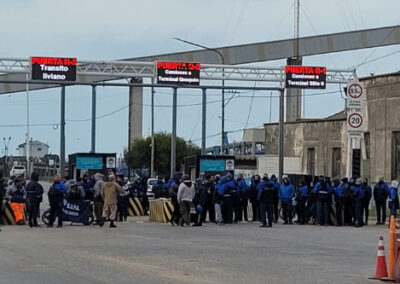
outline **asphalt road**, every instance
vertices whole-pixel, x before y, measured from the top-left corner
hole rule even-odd
[[[0,283],[36,284],[53,283],[210,283],[375,283],[366,279],[374,275],[378,236],[383,235],[386,243],[388,232],[386,227],[369,226],[362,228],[348,228],[289,225],[278,224],[272,228],[259,228],[257,224],[241,224],[219,227],[213,224],[206,224],[202,227],[175,227],[165,224],[151,223],[144,217],[131,217],[127,223],[118,223],[118,229],[100,228],[96,226],[66,225],[61,229],[53,228],[29,228],[25,226],[4,226],[0,235]]]

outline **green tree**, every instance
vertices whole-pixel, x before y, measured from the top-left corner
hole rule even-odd
[[[144,167],[149,169],[151,165],[151,137],[146,137],[148,138],[135,140],[130,149],[131,150],[125,149],[124,156],[125,162],[130,168],[137,169]],[[160,132],[155,134],[155,154],[154,169],[157,174],[162,175],[169,175],[170,171],[171,133]],[[176,164],[178,170],[184,159],[184,157],[194,155],[200,154],[200,148],[191,142],[186,142],[183,138],[177,137],[176,144],[176,155],[177,159]]]

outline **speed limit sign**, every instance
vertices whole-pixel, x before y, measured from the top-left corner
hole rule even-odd
[[[347,108],[353,109],[357,109],[361,110],[363,106],[363,102],[365,95],[365,89],[363,83],[358,81],[359,80],[353,80],[348,83],[347,88]]]
[[[364,115],[362,112],[354,111],[352,111],[347,113],[347,131],[348,137],[353,138],[359,138],[363,137],[363,134],[365,130]]]

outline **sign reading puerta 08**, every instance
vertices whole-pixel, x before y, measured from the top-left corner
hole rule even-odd
[[[64,81],[76,81],[76,72],[77,58],[69,58],[47,57],[31,57],[30,66],[31,64],[31,79],[34,80]]]
[[[159,84],[182,85],[200,85],[200,63],[176,62],[169,62],[157,61],[157,81]]]
[[[294,88],[315,89],[326,89],[326,67],[299,66],[285,66],[286,80],[286,88]]]

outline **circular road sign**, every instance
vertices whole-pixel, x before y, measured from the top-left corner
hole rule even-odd
[[[360,128],[362,126],[363,120],[362,115],[359,113],[352,113],[348,118],[348,123],[350,127],[355,128]]]
[[[351,98],[356,99],[360,98],[362,96],[363,90],[363,89],[360,84],[356,83],[352,84],[351,84],[348,89],[348,94]]]

